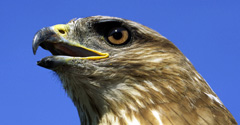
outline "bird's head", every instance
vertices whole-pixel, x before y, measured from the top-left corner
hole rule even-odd
[[[74,19],[66,24],[60,24],[44,28],[38,31],[35,36],[32,45],[34,54],[35,54],[39,46],[51,52],[52,56],[46,57],[37,62],[38,65],[55,71],[60,77],[62,81],[72,80],[78,78],[82,82],[86,82],[86,85],[94,84],[95,86],[102,87],[104,90],[122,83],[126,80],[133,80],[133,79],[141,81],[141,78],[147,78],[144,76],[150,76],[155,74],[153,72],[163,71],[164,68],[169,69],[171,63],[175,65],[185,65],[180,63],[187,61],[181,61],[186,59],[180,51],[168,40],[160,34],[149,28],[138,23],[120,18],[103,16],[95,16],[86,18]]]
[[[103,116],[105,112],[110,111],[116,116],[120,116],[128,110],[137,111],[142,108],[153,107],[151,105],[163,103],[172,100],[176,101],[181,100],[182,96],[174,96],[186,90],[189,86],[193,86],[194,91],[198,89],[194,84],[188,84],[187,80],[194,80],[189,78],[189,74],[197,74],[191,64],[179,50],[167,39],[153,30],[135,22],[119,18],[100,16],[94,16],[70,21],[69,23],[56,25],[42,29],[36,33],[33,42],[33,52],[35,54],[39,46],[51,52],[52,56],[46,57],[38,61],[38,65],[55,71],[59,76],[67,92],[77,107],[82,121],[89,121],[89,119],[97,123],[99,118]],[[190,97],[195,94],[189,93]]]
[[[119,18],[112,17],[98,16],[93,17],[74,19],[66,24],[60,24],[49,27],[44,28],[37,32],[34,38],[33,43],[33,51],[35,55],[39,46],[51,52],[54,55],[42,59],[41,61],[38,61],[38,65],[56,71],[64,67],[78,67],[84,63],[94,63],[93,66],[95,65],[116,66],[114,65],[124,66],[115,63],[125,61],[131,61],[141,59],[147,59],[144,61],[150,61],[157,58],[159,53],[164,52],[179,52],[177,48],[169,41],[159,34],[153,30],[135,22]]]

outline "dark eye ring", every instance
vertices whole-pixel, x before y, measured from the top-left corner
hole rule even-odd
[[[112,29],[108,32],[107,39],[110,44],[116,45],[120,45],[125,44],[129,41],[130,37],[129,31],[125,28],[123,27],[117,27]]]

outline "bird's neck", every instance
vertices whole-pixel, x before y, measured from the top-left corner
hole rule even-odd
[[[96,86],[89,86],[89,83],[84,83],[84,81],[89,81],[84,78],[80,78],[76,76],[72,75],[65,76],[64,74],[60,73],[58,73],[59,76],[62,82],[63,86],[66,91],[68,95],[72,100],[74,104],[77,108],[81,123],[81,124],[85,125],[98,124],[99,122],[99,120],[106,111],[107,103],[106,101],[102,99],[101,95],[97,89],[100,89]]]
[[[133,112],[137,111],[139,107],[144,109],[145,105],[140,102],[143,102],[142,98],[136,99],[140,96],[140,92],[135,90],[136,89],[132,87],[134,86],[129,86],[125,83],[120,84],[114,87],[110,88],[106,91],[98,91],[102,89],[101,88],[90,86],[89,87],[89,83],[85,83],[82,81],[88,81],[83,78],[72,77],[70,76],[65,77],[60,74],[59,74],[64,87],[70,98],[71,98],[78,110],[79,115],[81,122],[81,124],[85,125],[90,124],[124,124],[123,122],[121,123],[121,121],[128,121],[130,120],[125,117],[121,117],[128,115],[128,112]],[[126,95],[124,94],[129,93],[130,95]]]

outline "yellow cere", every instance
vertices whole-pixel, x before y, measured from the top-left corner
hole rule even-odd
[[[65,38],[70,29],[69,25],[65,24],[57,24],[59,25],[54,25],[53,28],[53,30],[61,36]]]

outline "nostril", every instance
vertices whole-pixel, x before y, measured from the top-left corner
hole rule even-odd
[[[57,30],[62,34],[65,34],[65,31],[61,29]]]

